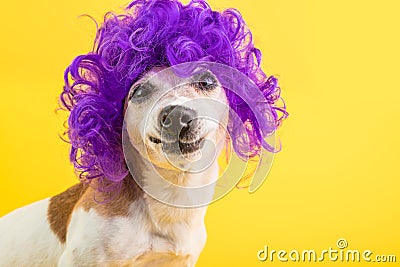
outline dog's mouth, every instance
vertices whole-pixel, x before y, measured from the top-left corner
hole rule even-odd
[[[152,143],[159,144],[163,142],[159,139],[152,136],[150,136],[149,139]]]
[[[195,152],[199,150],[203,147],[205,140],[204,138],[200,138],[196,140],[188,143],[179,141],[179,147],[180,151],[184,154],[189,154]]]
[[[150,135],[149,139],[152,143],[157,144],[161,144],[162,146],[163,151],[165,151],[171,153],[175,153],[190,154],[195,152],[201,149],[205,143],[205,139],[202,137],[196,140],[188,142],[184,142],[180,140],[176,142],[170,142],[162,141],[161,139],[151,136]]]

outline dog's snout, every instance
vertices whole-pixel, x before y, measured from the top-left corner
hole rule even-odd
[[[159,116],[159,123],[163,133],[165,133],[170,136],[177,137],[185,134],[189,130],[193,120],[196,118],[197,113],[193,110],[187,107],[183,106],[174,105],[170,105],[162,109]]]

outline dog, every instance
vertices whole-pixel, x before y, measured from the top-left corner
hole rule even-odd
[[[140,189],[129,175],[124,180],[119,194],[114,198],[102,204],[97,203],[93,197],[93,188],[81,183],[54,197],[46,199],[15,211],[2,219],[2,229],[12,230],[9,234],[2,232],[2,243],[8,243],[2,251],[1,259],[14,258],[4,264],[8,266],[92,266],[162,266],[193,266],[197,259],[205,243],[206,235],[204,223],[205,207],[186,209],[168,205],[150,197]],[[182,186],[206,184],[218,178],[218,168],[216,160],[204,171],[195,174],[176,168],[170,164],[162,151],[162,130],[170,133],[171,142],[179,142],[174,132],[179,131],[182,142],[186,141],[181,152],[187,157],[196,157],[202,146],[194,139],[213,139],[217,144],[225,140],[225,132],[220,125],[207,122],[207,120],[197,119],[196,110],[186,104],[187,99],[210,98],[226,102],[225,93],[216,81],[209,87],[206,97],[199,87],[199,83],[187,83],[174,90],[167,91],[171,86],[169,80],[175,76],[171,71],[163,72],[150,82],[142,82],[156,73],[156,69],[150,71],[135,83],[128,95],[126,102],[127,131],[135,148],[134,164],[137,172],[148,172],[152,167],[143,155],[150,154],[149,159],[168,180]],[[186,196],[175,195],[172,188],[159,188],[159,184],[152,174],[143,174],[146,178],[146,188],[154,187],[173,198]],[[212,109],[222,125],[226,124],[228,112],[219,110],[210,105],[202,108]],[[169,92],[154,107],[154,115],[147,120],[145,115],[158,95],[164,92]],[[32,245],[21,250],[14,246],[28,243]],[[26,235],[25,222],[30,221],[30,233]],[[184,135],[178,125],[182,123],[186,127]],[[214,78],[211,73],[207,73],[204,79]],[[168,151],[171,157],[177,155],[176,151]],[[89,231],[90,225],[97,226]],[[145,128],[142,126],[145,122],[149,125]],[[168,125],[165,120],[171,120]],[[151,90],[151,94],[144,91]]]
[[[70,113],[67,133],[71,148],[70,158],[81,182],[59,194],[13,211],[0,219],[0,266],[194,266],[206,242],[204,219],[208,203],[212,202],[215,184],[219,177],[218,157],[229,139],[236,153],[249,158],[260,154],[260,149],[269,147],[263,142],[263,136],[275,131],[286,114],[285,108],[276,107],[280,92],[274,77],[265,75],[260,68],[260,51],[254,47],[248,30],[239,12],[231,8],[221,12],[213,11],[204,0],[195,0],[186,5],[174,0],[137,0],[128,5],[125,15],[108,14],[98,31],[93,52],[76,57],[65,73],[65,86],[60,98],[61,105]],[[207,62],[224,64],[244,75],[253,83],[255,94],[264,98],[249,97],[244,102],[239,91],[235,93],[229,92],[216,72],[209,68],[193,68],[188,75],[182,75],[176,67],[187,62]],[[238,114],[238,119],[232,119],[232,110]],[[199,193],[191,188],[207,188]],[[276,112],[280,111],[285,114],[279,118]]]

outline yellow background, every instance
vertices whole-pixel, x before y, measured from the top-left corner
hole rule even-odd
[[[226,197],[210,206],[206,218],[208,240],[197,266],[242,266],[293,265],[293,263],[259,262],[255,254],[266,245],[273,249],[310,249],[321,250],[336,246],[336,240],[341,237],[347,238],[349,249],[369,249],[378,254],[395,254],[400,262],[399,202],[400,100],[399,66],[400,58],[399,48],[400,6],[399,1],[317,1],[261,0],[253,1],[233,0],[225,1],[209,0],[216,10],[234,6],[240,10],[253,32],[257,44],[263,52],[263,65],[268,74],[278,74],[290,115],[278,132],[284,148],[276,157],[271,172],[263,186],[253,195],[244,190],[235,190]],[[71,165],[68,160],[68,145],[62,142],[57,135],[63,131],[64,113],[56,114],[57,98],[61,90],[64,69],[76,55],[90,51],[95,31],[94,25],[88,18],[77,18],[82,14],[90,14],[99,21],[107,10],[118,11],[128,1],[110,0],[83,0],[61,1],[39,0],[35,1],[8,1],[2,5],[0,20],[0,89],[0,136],[1,158],[0,215],[26,204],[57,193],[76,182]],[[307,262],[301,266],[313,266]]]

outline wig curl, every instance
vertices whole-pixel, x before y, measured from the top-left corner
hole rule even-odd
[[[236,69],[250,78],[263,94],[265,101],[260,104],[272,111],[270,115],[256,114],[249,108],[252,103],[245,103],[238,95],[226,90],[227,98],[230,106],[238,115],[246,126],[250,149],[245,149],[238,143],[241,138],[235,135],[235,124],[228,128],[236,153],[244,158],[258,155],[261,148],[271,149],[263,140],[264,136],[274,130],[287,115],[285,106],[279,108],[277,103],[280,98],[280,89],[275,77],[265,75],[260,66],[262,52],[254,46],[251,33],[247,27],[239,11],[232,9],[227,9],[221,12],[213,11],[204,0],[192,0],[189,4],[185,5],[175,0],[136,0],[127,6],[123,15],[107,13],[97,33],[93,51],[87,54],[76,57],[65,72],[65,85],[60,97],[60,105],[69,111],[67,135],[71,144],[70,159],[81,180],[97,179],[114,183],[121,182],[128,173],[124,158],[122,143],[123,111],[124,100],[132,84],[145,72],[156,66],[173,66],[184,62],[203,61],[221,63]]]

